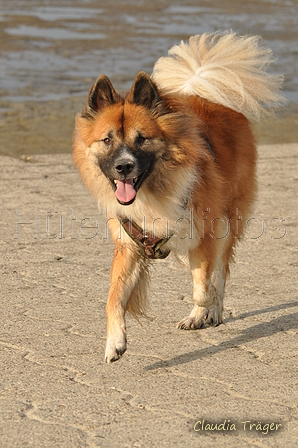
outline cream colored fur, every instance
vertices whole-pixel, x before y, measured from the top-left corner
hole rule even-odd
[[[152,77],[160,89],[167,93],[180,93],[190,95],[197,95],[215,103],[223,105],[243,114],[250,119],[259,119],[262,113],[266,115],[271,114],[273,108],[286,102],[279,92],[283,80],[283,76],[266,73],[268,67],[273,61],[271,50],[264,47],[260,44],[260,38],[256,36],[240,36],[231,31],[229,32],[197,35],[190,38],[188,43],[182,42],[178,45],[173,46],[168,53],[168,57],[162,57],[155,64]]]

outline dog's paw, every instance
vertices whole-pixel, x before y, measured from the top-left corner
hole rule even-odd
[[[127,340],[126,339],[126,331],[121,329],[120,331],[115,334],[112,334],[108,337],[106,346],[105,359],[106,362],[109,363],[113,362],[117,360],[125,353]]]
[[[201,328],[205,325],[208,314],[208,309],[206,308],[202,308],[202,312],[201,315],[193,315],[193,313],[192,313],[188,316],[180,321],[177,326],[178,329],[193,330],[199,329]]]
[[[212,307],[208,308],[202,307],[196,305],[189,316],[183,319],[178,323],[177,327],[178,329],[193,330],[200,329],[206,324],[214,326],[218,326],[222,321],[222,315],[216,307]]]

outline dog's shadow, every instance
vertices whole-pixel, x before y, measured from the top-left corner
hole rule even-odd
[[[148,371],[176,366],[188,363],[199,359],[203,359],[213,355],[238,346],[264,337],[268,337],[287,330],[298,328],[298,312],[296,313],[279,317],[274,319],[269,322],[265,322],[246,329],[244,330],[242,334],[231,340],[222,342],[218,345],[185,353],[164,361],[159,361],[144,368]],[[298,301],[295,301],[264,309],[245,313],[233,318],[226,319],[226,321],[234,321],[248,317],[298,306]]]

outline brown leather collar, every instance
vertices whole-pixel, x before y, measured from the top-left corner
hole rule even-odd
[[[162,246],[167,243],[173,234],[167,237],[163,238],[159,238],[150,233],[147,233],[133,221],[131,219],[123,218],[121,220],[121,224],[124,230],[130,237],[139,247],[143,255],[144,256],[150,259],[162,259],[166,258],[169,254],[170,250],[161,251]]]

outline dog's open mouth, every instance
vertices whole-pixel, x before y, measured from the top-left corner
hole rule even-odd
[[[144,180],[147,174],[147,170],[138,176],[133,178],[121,180],[113,180],[112,183],[117,201],[122,205],[129,205],[133,203],[136,197],[137,192]]]

